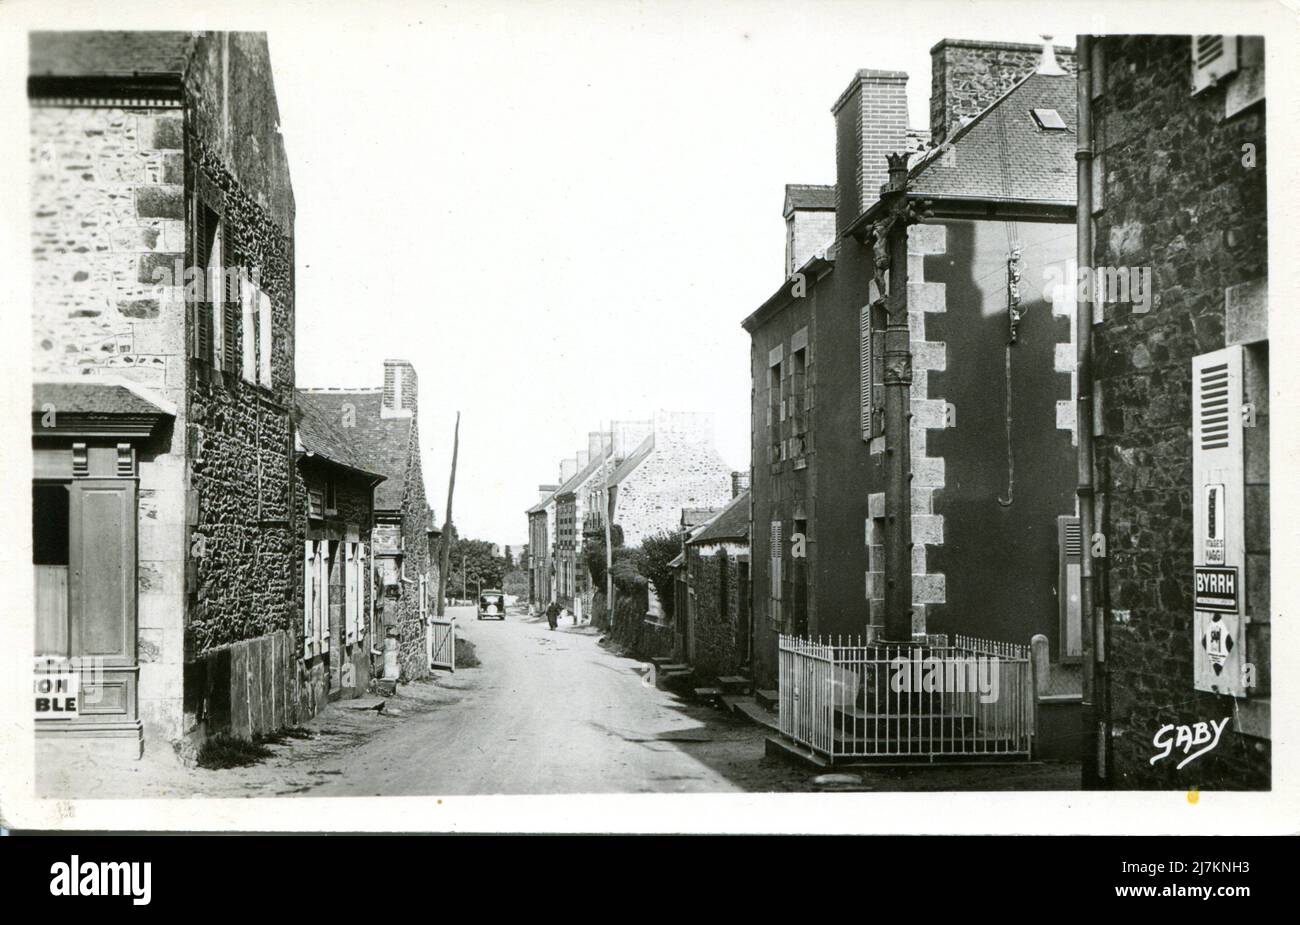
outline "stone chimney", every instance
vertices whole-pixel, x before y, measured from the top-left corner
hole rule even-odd
[[[576,457],[562,459],[560,462],[560,470],[559,479],[561,486],[578,472]]]
[[[834,241],[836,232],[836,191],[834,186],[799,184],[786,184],[783,213],[786,223],[786,259],[785,274],[788,278],[814,256],[823,252]]]
[[[586,467],[590,460],[591,456],[589,449],[582,449],[577,454],[576,463],[577,461],[577,469],[580,471]]]
[[[750,476],[748,472],[734,471],[731,474],[732,499],[737,497],[749,488],[750,480]]]
[[[859,70],[832,108],[836,123],[837,203],[836,230],[838,235],[878,200],[880,187],[887,178],[886,154],[904,151],[907,144],[908,118],[906,91],[908,76],[905,72],[870,70]]]
[[[615,460],[621,461],[631,454],[654,431],[654,424],[652,420],[639,420],[635,421],[611,421],[611,427],[613,454]]]
[[[542,484],[538,486],[539,496],[539,502],[544,500],[551,494],[558,489],[559,485],[555,484]]]
[[[1073,47],[1048,45],[1053,57],[1048,63],[1043,45],[954,39],[943,39],[931,49],[932,66],[930,112],[931,142],[937,145],[959,128],[963,122],[977,115],[1035,69],[1048,74],[1053,64],[1069,75],[1077,71]]]
[[[589,459],[603,456],[610,445],[611,437],[608,432],[600,431],[597,431],[588,433],[588,455]]]
[[[712,413],[702,412],[677,412],[660,410],[655,412],[654,421],[654,430],[656,446],[683,445],[712,447],[713,443],[714,418]]]
[[[409,361],[397,359],[385,359],[384,364],[384,384],[381,417],[410,417],[416,415],[418,403],[418,380],[413,366]]]

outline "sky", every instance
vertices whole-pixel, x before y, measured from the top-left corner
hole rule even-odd
[[[946,34],[926,3],[890,7],[890,28],[882,29],[879,3],[546,4],[487,2],[471,6],[368,4],[266,30],[296,198],[298,382],[311,387],[377,386],[385,357],[408,358],[418,370],[425,480],[431,504],[443,517],[456,411],[462,413],[454,517],[461,535],[518,546],[527,540],[526,508],[538,500],[537,485],[558,480],[559,460],[586,446],[586,434],[615,418],[649,418],[656,409],[712,412],[719,454],[734,469],[749,467],[749,342],[739,323],[781,285],[784,259],[783,189],[786,182],[831,183],[834,177],[833,103],[859,67],[908,71],[912,125],[928,128],[929,48]],[[1034,23],[1023,31],[963,29],[956,37],[1039,42]]]

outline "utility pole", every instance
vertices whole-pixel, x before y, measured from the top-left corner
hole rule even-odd
[[[613,451],[614,435],[611,421],[610,439],[606,451],[606,465],[610,466],[610,475],[603,478],[605,485],[605,505],[606,509],[604,518],[606,574],[606,595],[609,626],[612,630],[614,623],[614,601],[612,571],[612,539],[613,499],[612,490],[609,484],[609,479],[613,473],[612,463],[614,458]]]
[[[439,617],[444,616],[450,566],[450,546],[452,539],[452,509],[458,454],[458,440],[460,413],[457,413],[454,435],[453,452],[446,509],[446,518],[444,522],[440,560],[439,589],[437,611]]]
[[[886,481],[885,486],[885,640],[908,643],[913,637],[912,606],[912,534],[910,445],[912,362],[908,316],[908,227],[920,220],[920,214],[907,200],[907,155],[888,154],[888,179],[880,191],[886,215],[872,227],[872,250],[877,284],[887,317],[883,352],[884,424]]]

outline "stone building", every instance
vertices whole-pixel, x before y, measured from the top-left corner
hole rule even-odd
[[[1105,538],[1105,558],[1094,558],[1098,607],[1104,617],[1105,641],[1099,698],[1111,756],[1102,781],[1114,788],[1269,788],[1271,780],[1269,371],[1266,140],[1262,37],[1095,36],[1091,62],[1093,265],[1150,276],[1145,298],[1103,299],[1093,314],[1095,529]],[[1172,740],[1175,726],[1214,722],[1224,726],[1216,747],[1182,767],[1183,749],[1159,760],[1162,735]],[[1202,576],[1219,577],[1225,592],[1215,597],[1196,586]]]
[[[294,443],[294,200],[281,136],[266,39],[262,33],[39,32],[31,34],[29,82],[32,168],[34,415],[35,468],[33,490],[38,655],[79,663],[82,705],[77,717],[38,723],[38,737],[117,745],[134,754],[203,730],[207,703],[229,701],[234,683],[190,670],[211,652],[257,644],[257,723],[266,728],[284,721],[300,634]],[[236,728],[254,723],[252,701],[237,701]]]
[[[372,649],[382,650],[388,638],[394,639],[398,648],[398,670],[401,681],[427,677],[429,670],[427,647],[428,618],[435,611],[438,584],[437,531],[427,499],[423,476],[418,421],[418,378],[412,363],[398,359],[384,360],[384,387],[358,390],[308,389],[301,394],[322,415],[344,432],[358,452],[358,464],[367,471],[385,476],[374,493],[374,521],[371,560],[376,573],[376,634],[371,643]],[[305,581],[301,569],[296,573],[300,582]]]
[[[529,606],[543,611],[555,599],[554,542],[554,514],[556,507],[556,495],[560,486],[556,484],[539,485],[540,500],[526,511],[529,527]]]
[[[558,600],[561,605],[581,617],[590,613],[593,589],[585,558],[587,503],[593,487],[612,470],[611,437],[609,432],[593,431],[588,434],[588,447],[577,455],[575,462],[579,464],[579,471],[556,491],[556,516],[557,520],[556,561]]]
[[[869,231],[878,214],[887,153],[908,154],[911,195],[930,204],[930,216],[909,231],[908,292],[912,367],[910,440],[913,632],[962,633],[1027,644],[1034,633],[1046,634],[1058,659],[1064,621],[1058,598],[1058,518],[1074,514],[1071,302],[1044,298],[1039,280],[1074,254],[1074,65],[1070,51],[1023,45],[945,40],[932,48],[934,91],[930,132],[907,128],[906,73],[860,70],[832,108],[836,126],[835,222],[831,240],[794,250],[785,284],[742,323],[751,336],[753,668],[755,684],[774,687],[778,635],[870,634],[883,623],[884,545],[883,308],[879,305]],[[786,197],[795,224],[819,201]]]
[[[344,427],[344,419],[334,417],[335,408],[318,393],[300,391],[297,409],[296,446],[298,455],[297,490],[304,503],[298,507],[298,532],[302,542],[303,571],[302,650],[304,685],[299,697],[302,717],[312,715],[331,699],[356,696],[368,689],[372,674],[383,667],[372,660],[371,649],[382,645],[383,634],[376,602],[378,569],[371,553],[375,488],[386,476],[367,468],[365,448],[352,440],[353,428]]]
[[[652,430],[616,467],[605,482],[607,515],[620,532],[624,546],[638,546],[646,536],[675,530],[683,507],[722,507],[731,500],[731,471],[714,447],[712,414],[658,411],[653,417]]]
[[[682,655],[705,680],[737,674],[749,666],[751,637],[749,622],[751,587],[749,573],[750,494],[743,491],[698,529],[692,530],[684,543],[683,567],[685,608],[676,612],[684,642]]]

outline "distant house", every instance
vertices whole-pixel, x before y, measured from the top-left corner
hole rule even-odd
[[[529,528],[529,602],[531,607],[543,610],[555,599],[554,525],[558,484],[539,484],[540,500],[526,511]]]
[[[437,535],[424,484],[418,423],[418,379],[413,365],[404,360],[384,360],[384,387],[362,390],[308,389],[300,391],[301,399],[343,432],[361,455],[357,462],[367,470],[385,476],[375,490],[372,559],[378,586],[376,628],[382,626],[384,636],[396,638],[401,680],[421,678],[429,674],[426,645],[427,619],[435,607],[439,571],[434,546]],[[372,639],[372,647],[383,650],[383,637]]]
[[[303,652],[305,682],[299,695],[303,715],[314,715],[324,703],[342,696],[356,696],[367,689],[373,670],[383,667],[372,663],[371,648],[383,643],[376,612],[376,571],[373,561],[374,492],[385,476],[368,468],[364,447],[354,442],[355,428],[344,428],[331,402],[320,398],[321,393],[299,392],[296,435],[298,490],[306,503],[298,507],[299,529],[303,551]]]
[[[750,495],[745,490],[685,539],[683,560],[685,577],[686,607],[676,615],[684,642],[682,655],[704,678],[715,678],[734,674],[748,666],[750,657],[750,583],[749,579]]]
[[[37,721],[37,739],[115,747],[132,755],[195,740],[214,727],[261,732],[294,720],[287,712],[301,643],[293,424],[295,385],[294,197],[279,122],[267,37],[260,32],[32,32],[29,76],[33,282],[33,534],[38,655],[81,676],[78,716]],[[207,674],[207,656],[222,652],[225,674]]]
[[[711,413],[661,412],[654,414],[652,431],[614,470],[606,481],[608,517],[621,530],[624,546],[637,546],[648,535],[676,530],[683,507],[721,508],[731,500],[732,471],[717,453],[713,439],[713,419]]]

